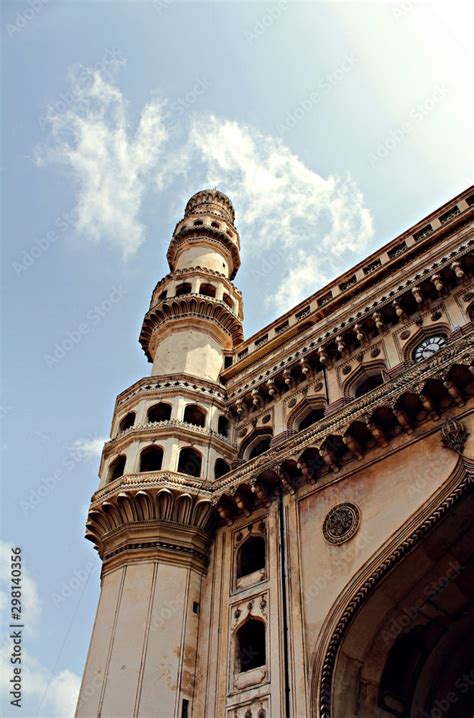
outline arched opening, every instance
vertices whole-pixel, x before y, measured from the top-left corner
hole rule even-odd
[[[265,568],[265,539],[261,536],[250,536],[240,547],[237,553],[236,562],[236,574],[237,578],[243,577]]]
[[[220,415],[218,419],[218,433],[223,436],[228,437],[229,435],[230,427],[230,423],[227,417],[223,415]]]
[[[361,377],[360,382],[356,384],[353,390],[354,394],[354,398],[360,397],[366,394],[382,384],[383,384],[384,380],[382,372],[377,373],[366,377]]]
[[[223,295],[223,301],[232,311],[234,308],[234,303],[232,299],[229,294],[225,293]]]
[[[259,428],[252,432],[243,442],[240,447],[239,456],[245,460],[249,460],[261,454],[269,448],[273,435],[271,429]]]
[[[108,481],[112,481],[122,476],[124,472],[126,460],[126,455],[120,455],[114,459],[110,465],[108,473]]]
[[[301,418],[297,425],[297,431],[302,431],[310,426],[311,426],[319,421],[323,418],[324,414],[324,408],[315,408],[313,409],[308,409],[307,413]]]
[[[406,541],[391,554],[392,568],[385,554],[371,576],[367,575],[366,587],[360,587],[354,598],[349,596],[344,618],[345,630],[335,626],[333,634],[339,640],[332,669],[324,675],[333,688],[330,692],[331,708],[320,706],[318,710],[334,718],[345,718],[349,715],[412,718],[439,716],[453,718],[474,715],[474,682],[465,680],[471,673],[474,662],[474,642],[468,638],[474,632],[474,555],[472,539],[474,527],[474,498],[472,494],[454,503],[445,498],[443,510],[433,508],[432,517],[425,522],[426,530],[417,529],[411,541]],[[329,689],[321,683],[318,694],[326,701]],[[391,569],[380,572],[382,565]]]
[[[136,416],[135,412],[129,412],[122,418],[119,424],[119,432],[122,432],[129,428],[133,426],[135,421]]]
[[[149,423],[153,423],[170,420],[171,414],[171,405],[163,402],[159,402],[148,409],[147,416]]]
[[[160,446],[152,445],[144,448],[140,455],[140,472],[157,471],[161,470],[163,459],[163,450]]]
[[[158,298],[159,301],[162,301],[167,298],[167,290],[163,290],[165,291],[161,292]]]
[[[254,458],[260,455],[269,449],[272,437],[271,435],[261,437],[261,438],[253,445],[249,451],[248,458],[249,460]]]
[[[190,447],[186,447],[180,450],[178,465],[178,473],[182,473],[196,477],[200,477],[201,472],[202,458],[200,453],[196,450]]]
[[[211,298],[215,298],[216,294],[216,287],[209,283],[202,283],[200,286],[199,290],[199,294],[211,297]]]
[[[175,295],[179,296],[191,293],[192,288],[191,284],[187,282],[184,282],[176,286]]]
[[[266,661],[265,628],[265,624],[261,621],[256,619],[250,618],[241,626],[237,632],[236,639],[236,661],[238,672],[245,672],[265,665]]]
[[[196,426],[205,427],[207,413],[204,409],[194,404],[190,404],[185,407],[183,418],[184,423],[185,422]]]
[[[228,463],[224,460],[222,458],[218,458],[215,463],[215,469],[214,471],[215,479],[219,478],[230,471],[230,467]]]

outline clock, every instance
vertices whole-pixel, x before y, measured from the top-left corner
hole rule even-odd
[[[434,336],[427,337],[417,346],[414,352],[414,358],[416,362],[418,362],[429,358],[447,344],[446,336],[438,335],[432,335]]]

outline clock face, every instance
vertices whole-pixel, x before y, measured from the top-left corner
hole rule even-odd
[[[438,335],[436,336],[431,336],[424,339],[416,348],[414,354],[415,361],[418,362],[429,358],[447,344],[446,337]]]

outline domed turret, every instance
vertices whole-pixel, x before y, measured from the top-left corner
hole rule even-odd
[[[191,197],[186,206],[185,211],[185,217],[194,214],[212,214],[226,220],[232,224],[234,223],[235,217],[234,209],[232,204],[228,197],[223,193],[216,189],[206,189],[198,192]]]

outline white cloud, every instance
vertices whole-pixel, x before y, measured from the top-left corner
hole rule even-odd
[[[25,625],[22,649],[22,715],[37,715],[44,718],[73,718],[80,685],[80,677],[66,668],[54,675],[35,658],[28,650],[28,638],[38,627],[42,606],[36,584],[23,564],[21,583],[23,615]],[[10,658],[12,646],[9,638],[5,635],[0,646],[0,674],[2,678],[0,685],[0,697],[4,716],[17,715],[19,709],[10,705],[12,697],[8,694],[10,690],[9,679],[13,676]],[[10,603],[10,585],[9,581],[12,543],[0,541],[0,606],[8,612]],[[41,702],[41,711],[37,711]]]
[[[83,459],[90,459],[95,458],[101,455],[104,444],[108,439],[103,437],[99,437],[95,438],[78,439],[73,442],[73,449],[77,451]]]
[[[72,172],[78,187],[76,210],[76,231],[95,242],[108,241],[120,248],[125,259],[134,253],[144,240],[144,228],[138,218],[151,169],[155,170],[167,134],[164,128],[162,103],[156,98],[144,107],[134,136],[130,137],[127,115],[127,104],[121,91],[99,71],[82,68],[82,72],[71,76],[70,81],[73,88],[71,103],[64,111],[53,106],[48,109],[47,118],[51,131],[47,144],[37,149],[37,160],[39,164],[59,163],[67,166]]]
[[[266,303],[282,311],[289,308],[333,278],[352,263],[354,256],[360,256],[373,234],[373,224],[370,212],[364,205],[363,197],[352,179],[331,176],[325,179],[309,168],[278,139],[263,135],[255,129],[242,126],[235,122],[210,116],[193,120],[188,145],[182,152],[187,164],[195,167],[202,173],[205,184],[222,188],[231,198],[238,209],[238,222],[247,250],[264,261],[270,261],[273,276],[280,278]]]
[[[286,310],[336,276],[362,256],[373,233],[372,217],[355,182],[349,177],[323,177],[308,167],[277,138],[261,134],[258,130],[210,114],[192,117],[189,126],[183,128],[178,117],[169,116],[170,127],[174,120],[173,133],[166,130],[162,102],[154,100],[145,107],[133,140],[128,137],[126,102],[120,89],[96,70],[86,74],[75,90],[73,104],[63,112],[50,110],[51,142],[38,156],[45,162],[59,161],[69,166],[78,180],[77,229],[94,241],[107,240],[121,247],[124,257],[133,253],[143,241],[144,231],[139,216],[147,181],[153,176],[156,190],[161,191],[174,181],[185,202],[185,189],[216,185],[229,195],[237,209],[239,229],[243,238],[243,251],[253,255],[254,270],[271,260],[273,286],[266,299],[268,305],[279,311]],[[173,141],[165,154],[164,142],[170,136]]]

